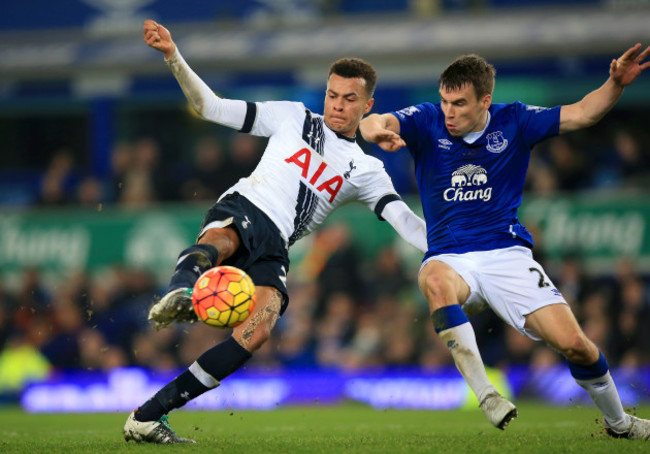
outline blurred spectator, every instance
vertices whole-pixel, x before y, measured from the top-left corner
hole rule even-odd
[[[50,365],[41,352],[24,337],[18,335],[10,338],[3,349],[0,352],[0,396],[5,395],[18,395],[27,384],[32,381],[40,381],[44,379],[49,375]]]
[[[80,348],[78,336],[83,327],[83,321],[81,313],[77,305],[67,299],[58,299],[53,303],[50,321],[51,336],[41,347],[41,351],[55,367],[66,369],[74,369],[81,367],[80,354]]]
[[[26,330],[30,325],[35,317],[44,316],[51,300],[51,296],[42,281],[40,271],[34,268],[27,268],[23,274],[23,280],[16,296],[16,311],[13,317],[13,323],[15,327],[22,330]]]
[[[95,177],[91,176],[87,176],[80,181],[76,193],[76,199],[80,208],[86,208],[100,210],[103,204],[107,201],[106,199],[105,190],[102,181]]]
[[[230,180],[223,183],[228,187],[232,186],[235,182],[244,177],[248,177],[256,167],[262,155],[264,149],[262,139],[248,134],[232,134],[230,142],[230,159],[227,165]]]
[[[73,155],[71,151],[64,148],[56,151],[53,156],[48,166],[45,170],[41,181],[39,201],[41,205],[51,206],[64,205],[70,203],[74,200],[74,192],[78,178]]]
[[[317,305],[314,313],[318,317],[326,311],[327,300],[334,294],[341,293],[348,295],[352,299],[363,303],[367,302],[364,281],[361,274],[362,263],[358,253],[351,241],[349,227],[342,223],[336,223],[314,233],[315,237],[312,247],[303,260],[303,275],[306,280],[315,279],[318,284],[319,293],[317,297]]]
[[[233,171],[230,167],[228,163],[220,142],[215,136],[204,136],[198,140],[194,149],[193,166],[189,171],[190,174],[181,185],[181,195],[184,200],[207,200],[216,201],[221,194],[228,188],[233,179],[232,176]]]
[[[559,136],[553,138],[548,141],[547,156],[557,183],[557,189],[561,191],[574,191],[586,188],[590,184],[592,164],[584,155],[582,150],[577,149],[564,137]]]
[[[616,132],[614,139],[614,147],[618,161],[619,180],[626,189],[630,187],[646,189],[650,180],[650,157],[647,150],[643,150],[639,141],[631,132],[621,129]]]
[[[159,159],[159,152],[158,145],[151,139],[142,139],[134,144],[130,152],[132,153],[130,164],[124,173],[121,191],[119,195],[119,201],[121,205],[131,208],[140,208],[151,204],[157,201],[159,197],[157,184],[159,180],[156,172]]]
[[[533,153],[526,180],[525,190],[533,195],[542,197],[547,196],[551,196],[557,193],[558,189],[558,184],[556,175],[551,167]]]

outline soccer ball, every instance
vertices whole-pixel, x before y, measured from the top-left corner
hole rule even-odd
[[[192,296],[193,308],[199,319],[211,326],[219,328],[233,328],[243,323],[253,310],[256,300],[256,293],[255,286],[252,280],[243,270],[230,266],[218,266],[208,270],[199,277],[194,286]]]

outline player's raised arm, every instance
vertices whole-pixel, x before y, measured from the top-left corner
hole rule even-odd
[[[145,20],[143,30],[144,42],[151,47],[163,53],[166,61],[187,99],[198,114],[207,120],[239,130],[243,127],[247,112],[247,103],[244,101],[224,99],[217,96],[193,70],[186,63],[172,39],[170,32],[163,26],[151,20]]]
[[[601,87],[588,94],[579,102],[569,105],[562,106],[560,114],[560,133],[564,133],[595,125],[613,107],[623,93],[624,88],[634,82],[641,72],[650,66],[650,62],[644,62],[650,53],[650,46],[641,52],[641,44],[639,43],[629,49],[620,58],[612,60],[609,70],[609,78]]]
[[[360,124],[360,131],[364,139],[368,142],[376,143],[384,150],[390,152],[396,151],[402,147],[407,146],[399,134],[400,130],[400,126],[399,122],[395,116],[391,114],[372,114],[362,120]]]

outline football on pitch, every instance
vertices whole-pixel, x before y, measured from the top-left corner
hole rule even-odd
[[[256,300],[256,293],[255,286],[252,280],[243,270],[230,266],[218,266],[208,270],[199,277],[194,286],[192,296],[193,308],[199,319],[211,326],[219,328],[233,328],[243,323],[253,310]]]

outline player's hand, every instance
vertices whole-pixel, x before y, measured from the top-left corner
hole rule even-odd
[[[405,146],[406,144],[399,134],[389,130],[383,129],[385,130],[380,130],[375,133],[371,141],[375,142],[381,148],[385,151],[392,152],[396,151]]]
[[[151,47],[162,52],[168,60],[176,49],[175,43],[172,40],[170,32],[163,26],[152,20],[145,20],[143,28],[143,37],[146,44]]]
[[[373,114],[361,121],[360,126],[360,131],[364,139],[368,142],[376,143],[385,151],[393,152],[406,145],[406,144],[399,134],[388,128],[387,122],[384,116]]]
[[[641,44],[637,43],[636,45],[626,51],[622,56],[617,59],[612,60],[610,67],[610,76],[618,86],[625,87],[629,85],[638,77],[641,72],[650,66],[650,62],[643,62],[650,54],[650,46],[641,52]]]

